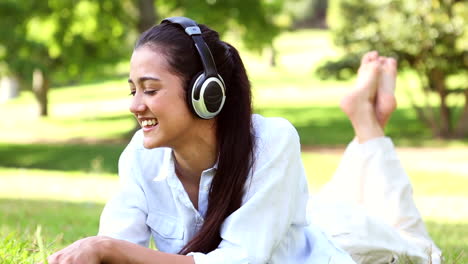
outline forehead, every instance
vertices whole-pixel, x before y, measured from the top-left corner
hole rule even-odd
[[[131,57],[130,64],[130,78],[145,75],[154,75],[169,74],[169,66],[166,58],[157,48],[153,48],[148,46],[142,46],[136,49],[135,49]]]

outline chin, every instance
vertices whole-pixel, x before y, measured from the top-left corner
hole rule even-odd
[[[157,141],[153,139],[149,138],[146,138],[146,136],[143,140],[143,144],[144,148],[148,149],[152,149],[160,147],[162,147],[162,145]]]

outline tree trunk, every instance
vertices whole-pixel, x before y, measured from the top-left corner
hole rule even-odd
[[[159,23],[159,21],[157,21],[157,16],[154,3],[154,0],[137,0],[137,6],[139,14],[137,23],[138,31],[141,33],[145,31],[154,25]]]
[[[273,44],[272,43],[269,49],[269,63],[270,67],[274,67],[273,68],[277,66],[277,53],[275,48]]]
[[[429,77],[431,81],[430,83],[434,85],[433,89],[439,94],[440,102],[440,128],[438,136],[443,138],[447,138],[451,136],[452,128],[451,116],[451,112],[446,100],[448,95],[446,87],[445,78],[445,74],[441,70],[437,69],[431,69]]]
[[[33,73],[32,89],[35,96],[38,102],[39,106],[39,115],[44,117],[49,115],[48,114],[48,95],[49,83],[42,70],[38,69],[35,69]]]
[[[429,77],[431,77],[429,73],[420,69],[421,70],[417,71],[421,85],[421,90],[424,96],[423,105],[421,106],[417,103],[412,92],[408,89],[405,90],[408,98],[419,119],[429,128],[431,129],[431,132],[434,137],[438,137],[440,129],[440,125],[437,119],[433,108],[430,103],[429,99],[430,95],[430,91],[432,90]]]

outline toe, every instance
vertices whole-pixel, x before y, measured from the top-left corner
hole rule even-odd
[[[376,51],[372,51],[368,52],[363,56],[361,60],[361,64],[365,64],[375,60],[378,58],[378,52]]]
[[[387,60],[386,60],[389,65],[396,67],[397,65],[397,60],[395,58],[389,57],[388,56]]]
[[[389,66],[386,66],[390,68],[395,71],[396,71],[397,65],[397,60],[393,58],[390,57],[386,59],[386,64]]]
[[[373,61],[372,61],[366,65],[366,67],[372,74],[376,74],[380,72],[381,66],[380,62],[377,60]]]
[[[380,65],[385,65],[386,61],[386,57],[382,56],[379,56],[378,59],[377,59]]]
[[[389,57],[387,57],[382,65],[385,72],[391,73],[392,75],[396,74],[397,68],[397,63],[396,59]]]

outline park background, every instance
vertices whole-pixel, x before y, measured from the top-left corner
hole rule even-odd
[[[366,51],[375,49],[386,55],[398,58],[400,67],[397,89],[398,108],[385,131],[396,143],[401,160],[413,183],[415,198],[431,235],[444,252],[447,263],[468,263],[468,5],[466,1],[447,0],[369,1],[345,0],[224,0],[163,1],[143,0],[70,0],[24,1],[0,0],[0,263],[32,263],[80,238],[96,234],[101,210],[105,202],[118,188],[117,159],[137,126],[129,112],[128,61],[138,34],[167,16],[185,15],[218,30],[226,40],[239,48],[252,82],[255,112],[268,116],[281,116],[291,121],[300,134],[310,190],[314,192],[332,176],[345,146],[353,137],[352,128],[338,106],[340,97],[352,87],[360,56]]]

